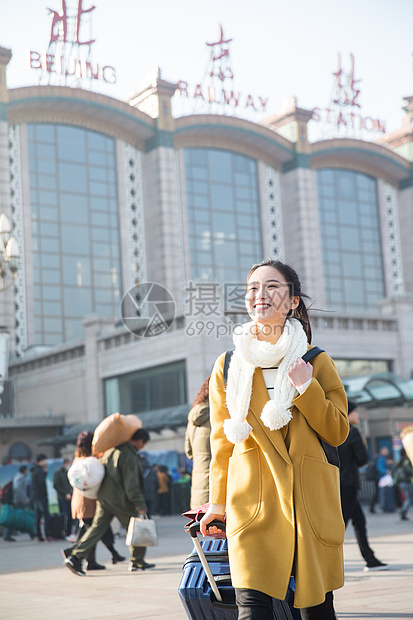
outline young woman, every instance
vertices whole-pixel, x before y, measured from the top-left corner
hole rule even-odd
[[[185,452],[187,457],[193,461],[192,477],[191,482],[191,499],[190,504],[193,509],[208,502],[209,494],[209,467],[211,458],[210,437],[211,428],[210,424],[209,405],[209,376],[202,385],[192,405],[192,407],[188,415],[188,423],[185,435]]]
[[[223,375],[224,353],[216,361],[210,380],[211,439],[212,457],[210,472],[210,508],[200,523],[203,535],[216,533],[218,528],[207,526],[214,519],[222,519],[225,512],[232,581],[235,588],[240,620],[269,620],[273,618],[271,597],[284,600],[291,575],[295,576],[295,606],[300,608],[303,620],[335,620],[332,591],[342,586],[344,581],[343,554],[344,526],[341,512],[338,468],[327,461],[320,439],[338,447],[348,435],[347,398],[333,361],[324,351],[307,363],[301,359],[310,347],[311,329],[298,276],[292,268],[278,261],[268,260],[252,267],[247,279],[246,306],[251,322],[237,328],[234,334],[235,349],[230,362],[226,384]]]

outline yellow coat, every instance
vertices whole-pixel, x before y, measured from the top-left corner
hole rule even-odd
[[[278,599],[285,599],[291,573],[296,576],[295,606],[299,608],[318,605],[324,601],[325,593],[341,587],[344,582],[343,552],[344,526],[341,511],[338,468],[328,463],[318,437],[335,446],[344,442],[348,433],[347,398],[333,361],[326,353],[321,353],[311,361],[313,368],[313,379],[304,393],[293,400],[292,419],[287,426],[277,431],[271,431],[261,423],[260,414],[269,397],[261,369],[255,369],[250,406],[247,420],[253,429],[245,442],[235,445],[228,441],[223,430],[223,421],[229,417],[223,375],[224,353],[216,361],[209,384],[210,401],[212,458],[210,472],[210,503],[225,504],[227,513],[227,535],[233,587],[256,589]]]

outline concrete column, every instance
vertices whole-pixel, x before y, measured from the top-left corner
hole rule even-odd
[[[10,171],[9,140],[9,130],[7,114],[9,95],[7,87],[6,74],[7,67],[12,55],[11,50],[0,47],[0,212],[6,214],[10,221],[12,221],[11,204]],[[10,349],[11,355],[14,351],[14,297],[13,288],[0,292],[0,326],[5,328],[11,336],[10,343]]]
[[[314,302],[315,307],[319,308],[324,307],[325,300],[322,250],[318,206],[316,171],[303,167],[299,167],[283,175],[281,181],[281,200],[283,219],[285,258],[286,262],[295,268],[300,276],[304,291],[309,295]]]
[[[394,371],[405,379],[409,379],[413,378],[413,295],[408,295],[401,297],[386,299],[381,302],[383,314],[391,317],[397,319],[399,326],[397,334],[398,342],[398,354],[395,363]],[[383,352],[383,359],[387,358],[385,349]]]
[[[411,236],[413,228],[413,185],[399,191],[399,216],[400,234],[404,276],[406,292],[413,293],[413,246]]]
[[[104,417],[104,403],[102,382],[100,376],[99,349],[99,336],[101,336],[106,326],[113,328],[113,322],[109,319],[104,319],[94,314],[88,316],[82,321],[85,328],[85,373],[84,377],[85,385],[85,403],[86,401],[85,421],[101,421]]]

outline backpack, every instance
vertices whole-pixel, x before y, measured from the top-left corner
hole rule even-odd
[[[365,479],[369,481],[377,481],[378,475],[377,467],[376,465],[376,461],[374,460],[370,460],[367,465],[365,471]]]
[[[335,466],[339,469],[340,463],[339,456],[337,447],[332,446],[323,440],[319,437],[320,444],[321,444],[326,456],[327,460],[330,464]],[[226,352],[224,361],[223,372],[224,383],[226,387],[228,374],[229,366],[233,352],[233,349]],[[315,346],[302,356],[302,358],[305,362],[309,361],[324,351],[324,350],[319,347]]]
[[[11,480],[5,484],[0,490],[0,502],[4,504],[12,504],[13,502],[13,491],[12,480]]]

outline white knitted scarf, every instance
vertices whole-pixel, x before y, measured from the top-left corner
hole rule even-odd
[[[233,443],[241,443],[247,439],[252,428],[246,419],[248,412],[251,398],[253,378],[256,367],[267,368],[278,366],[274,386],[274,399],[268,400],[261,413],[261,419],[265,426],[272,430],[277,430],[288,424],[292,417],[291,411],[292,401],[298,392],[287,376],[287,370],[292,362],[307,352],[307,338],[301,323],[296,319],[287,319],[282,334],[276,344],[271,344],[265,341],[259,341],[256,337],[256,323],[250,322],[241,326],[241,333],[234,333],[233,340],[236,347],[229,365],[226,389],[226,399],[227,407],[231,417],[224,422],[224,431],[229,441]]]

